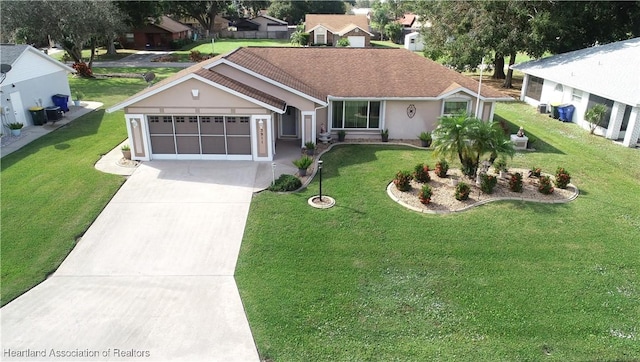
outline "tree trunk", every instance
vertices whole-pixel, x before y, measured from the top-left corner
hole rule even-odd
[[[107,45],[107,54],[112,55],[116,55],[117,53],[114,43],[115,37],[112,35],[108,36],[107,35],[106,43],[107,41],[106,47]]]
[[[494,72],[492,76],[492,79],[504,79],[507,77],[506,76],[504,72],[504,55],[497,53],[496,54],[494,60]]]
[[[513,52],[510,54],[509,65],[508,70],[502,87],[510,89],[513,88],[512,81],[513,71],[511,67],[515,62],[516,58],[516,54],[517,53]]]
[[[92,68],[92,64],[94,60],[96,49],[96,43],[95,38],[91,38],[90,45],[90,50],[91,52],[89,62],[87,66],[90,70]]]

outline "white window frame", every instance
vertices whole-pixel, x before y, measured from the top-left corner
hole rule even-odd
[[[329,114],[329,122],[328,122],[330,129],[335,130],[349,130],[353,131],[364,130],[383,130],[383,124],[384,106],[385,102],[381,100],[369,99],[334,99],[330,101]],[[348,128],[344,127],[345,117],[345,113],[344,115],[346,105],[345,102],[364,102],[365,100],[368,104],[367,105],[367,127],[363,128]],[[333,127],[333,102],[342,102],[342,127]],[[374,128],[369,127],[370,121],[371,106],[371,102],[380,102],[379,113],[378,127]]]
[[[574,88],[572,91],[572,97],[571,95],[572,102],[576,102],[581,103],[583,98],[584,93],[580,90]]]
[[[471,99],[463,97],[456,97],[454,98],[450,98],[444,99],[442,103],[441,114],[443,116],[453,116],[454,114],[449,113],[445,113],[445,107],[446,103],[451,102],[459,103],[464,102],[466,103],[466,111],[467,115],[470,111],[471,103]]]

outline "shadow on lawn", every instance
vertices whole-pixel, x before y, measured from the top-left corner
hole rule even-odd
[[[97,134],[101,123],[105,115],[104,109],[99,109],[80,117],[65,125],[33,141],[12,153],[2,158],[1,169],[3,171],[22,160],[41,151],[41,149],[52,147],[52,152],[80,152],[73,147],[73,140],[84,137]]]
[[[323,179],[335,177],[340,175],[340,169],[346,167],[363,165],[379,160],[375,152],[384,151],[408,151],[412,152],[419,151],[415,148],[401,145],[387,144],[389,145],[371,144],[351,144],[348,143],[335,145],[329,152],[324,154],[321,158],[324,164],[323,173]],[[372,171],[368,168],[367,172]]]
[[[540,136],[525,129],[525,134],[529,139],[528,148],[533,149],[537,152],[550,153],[564,154],[565,153],[546,142],[541,139]],[[495,114],[494,116],[494,120],[500,123],[508,128],[508,134],[516,134],[518,131],[520,126],[515,124],[499,115]]]

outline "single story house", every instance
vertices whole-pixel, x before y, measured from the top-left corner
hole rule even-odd
[[[371,47],[370,41],[372,36],[369,26],[369,19],[364,15],[346,15],[324,14],[306,14],[305,19],[305,32],[310,33],[310,41],[314,44],[325,44],[331,46],[337,46],[339,39],[344,38],[348,39],[351,47]]]
[[[258,31],[284,31],[284,32],[288,31],[288,24],[286,21],[282,20],[263,14],[255,17],[250,20],[253,22],[259,24]]]
[[[424,42],[420,33],[418,32],[413,32],[406,35],[405,34],[404,43],[404,48],[407,49],[411,51],[420,51],[424,50]]]
[[[9,71],[2,74],[4,78],[0,84],[2,120],[3,124],[19,122],[27,126],[34,125],[28,108],[36,106],[46,107],[55,106],[51,96],[60,94],[68,97],[68,105],[71,100],[71,93],[67,74],[76,73],[74,69],[68,66],[37,49],[29,45],[0,44],[0,64],[12,66]],[[3,133],[8,133],[5,129]]]
[[[142,49],[158,49],[167,50],[172,49],[172,42],[191,38],[191,28],[166,16],[162,16],[159,21],[139,27],[130,32],[125,33],[121,41],[126,48]]]
[[[495,101],[514,100],[491,87],[483,86],[479,96],[477,81],[404,49],[328,47],[242,47],[231,52],[196,64],[140,92],[107,110],[112,112],[124,109],[126,125],[132,149],[132,158],[139,160],[162,159],[211,159],[271,161],[277,151],[279,140],[297,140],[302,147],[307,141],[315,142],[322,131],[330,132],[335,136],[339,130],[347,131],[347,138],[363,138],[380,139],[380,131],[387,128],[391,139],[416,139],[421,132],[434,130],[440,116],[464,111],[473,113],[478,99],[480,117],[486,120],[493,118]]]
[[[608,109],[601,126],[596,129],[595,133],[613,140],[620,140],[624,146],[635,147],[640,138],[640,67],[637,63],[640,59],[640,38],[626,40],[556,55],[515,65],[511,67],[525,74],[520,99],[533,106],[569,104],[575,107],[571,121],[588,130],[590,124],[584,119],[585,112],[596,104],[602,104]]]

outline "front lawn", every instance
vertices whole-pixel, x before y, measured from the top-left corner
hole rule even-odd
[[[261,357],[281,361],[336,360],[393,360],[414,361],[437,360],[633,360],[640,356],[639,330],[640,300],[640,247],[638,243],[640,232],[640,162],[639,151],[618,146],[572,124],[562,123],[537,114],[533,108],[517,103],[500,105],[496,114],[513,123],[513,127],[523,126],[539,152],[521,152],[509,163],[514,167],[539,167],[552,174],[559,165],[571,172],[573,182],[582,192],[578,199],[568,204],[539,204],[516,202],[491,203],[463,213],[447,215],[426,215],[407,210],[386,197],[385,187],[399,169],[411,170],[415,164],[426,161],[432,168],[435,162],[430,151],[394,146],[361,145],[336,147],[324,156],[323,192],[337,199],[336,207],[326,210],[311,209],[305,201],[318,191],[317,179],[302,193],[283,195],[265,192],[254,197],[235,275]]]
[[[36,140],[17,151],[2,158],[0,177],[1,189],[1,221],[2,229],[1,258],[1,304],[4,305],[43,280],[56,269],[124,181],[124,177],[102,173],[93,167],[96,161],[127,137],[122,111],[107,115],[104,110],[147,86],[142,79],[115,78],[111,79],[84,79],[71,77],[70,82],[72,92],[83,91],[86,101],[100,101],[104,103],[104,107]],[[154,69],[160,80],[176,71],[176,69]],[[129,68],[125,71],[142,74],[144,69]]]

